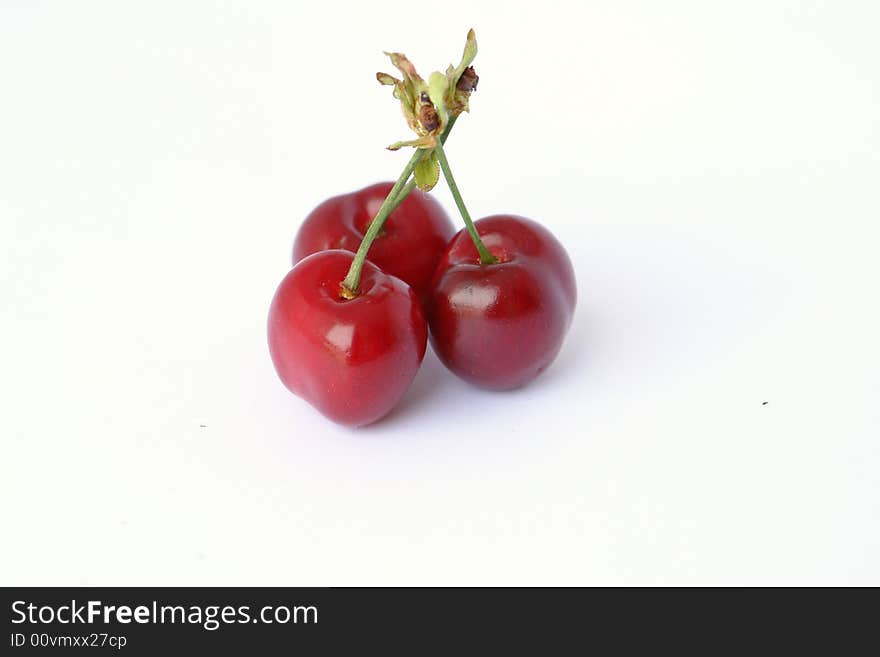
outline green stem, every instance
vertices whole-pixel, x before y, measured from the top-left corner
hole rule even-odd
[[[406,182],[413,173],[415,167],[425,153],[426,149],[417,149],[413,155],[379,209],[376,215],[371,221],[348,272],[340,287],[340,293],[344,298],[351,299],[357,296],[363,265],[370,247],[372,243],[381,230],[388,217],[403,201],[415,187],[415,178]],[[445,142],[457,118],[451,117],[439,139],[440,143]]]
[[[399,196],[416,165],[425,153],[425,149],[417,149],[380,207],[376,215],[371,222],[367,231],[357,251],[347,274],[340,287],[340,293],[344,298],[351,299],[357,296],[361,273],[367,254],[372,243],[381,230],[388,217],[399,202],[403,200]]]
[[[413,190],[416,185],[414,177],[406,185],[395,199],[391,211],[392,213]],[[458,117],[457,115],[450,118],[444,131],[439,138],[441,144],[445,144],[449,134]]]
[[[415,187],[416,183],[413,177],[402,189],[398,196],[394,200],[389,214],[398,208],[408,195],[412,192]]]
[[[492,255],[483,243],[468,212],[452,173],[442,145],[438,144],[434,149],[445,178],[456,204],[465,223],[468,232],[480,256],[480,264],[487,265],[498,263],[497,259]]]

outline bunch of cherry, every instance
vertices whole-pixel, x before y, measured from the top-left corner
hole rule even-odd
[[[350,426],[366,425],[383,417],[396,405],[411,384],[424,357],[430,327],[431,344],[442,362],[460,378],[488,389],[508,389],[522,386],[540,374],[556,358],[571,321],[576,301],[576,285],[571,263],[561,244],[542,226],[521,216],[495,215],[472,222],[450,169],[443,146],[458,116],[469,109],[469,99],[479,80],[471,64],[477,52],[474,30],[470,30],[461,63],[423,81],[407,58],[399,53],[388,53],[403,79],[379,72],[378,81],[391,86],[417,139],[390,145],[392,151],[408,145],[416,150],[396,183],[381,183],[326,200],[308,215],[296,236],[293,252],[294,265],[277,289],[269,311],[268,334],[271,357],[282,383],[333,421]],[[466,226],[458,234],[441,206],[426,194],[438,181],[441,170]]]

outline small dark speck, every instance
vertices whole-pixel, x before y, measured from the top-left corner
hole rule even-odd
[[[762,401],[762,406],[766,406],[768,403],[768,401],[764,401],[763,403]]]

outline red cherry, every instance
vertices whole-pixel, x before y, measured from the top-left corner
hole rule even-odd
[[[346,425],[361,426],[378,420],[393,408],[409,387],[426,353],[427,327],[421,306],[412,289],[400,279],[385,273],[369,262],[364,263],[357,297],[349,300],[340,296],[340,285],[353,261],[353,253],[341,250],[329,250],[307,257],[294,266],[278,287],[269,311],[268,334],[270,353],[278,375],[287,387],[333,421]]]
[[[560,349],[572,318],[576,302],[576,284],[571,263],[563,247],[549,231],[531,220],[511,215],[496,215],[474,222],[486,247],[500,262],[481,266],[478,252],[466,231],[462,230],[452,240],[433,277],[433,291],[428,313],[433,349],[449,369],[462,378],[477,385],[494,389],[508,389],[520,386],[532,380],[553,362]]]
[[[403,280],[413,287],[424,303],[430,295],[430,280],[437,263],[455,229],[448,216],[438,202],[424,193],[414,190],[389,217],[380,234],[370,247],[369,260],[386,272]],[[297,233],[293,250],[293,263],[313,253],[330,249],[343,249],[356,252],[372,219],[393,187],[392,182],[382,182],[354,192],[333,197],[323,202],[308,215]]]

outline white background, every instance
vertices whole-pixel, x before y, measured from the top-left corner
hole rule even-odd
[[[878,225],[880,218],[880,10],[866,2],[466,2],[410,2],[5,2],[0,5],[0,511],[0,584],[120,585],[609,584],[880,584]],[[555,365],[527,389],[505,394],[477,391],[450,375],[431,353],[400,407],[388,419],[360,431],[333,426],[279,384],[267,354],[264,319],[275,287],[288,269],[291,241],[304,214],[324,198],[396,176],[409,156],[383,147],[409,135],[395,101],[373,74],[390,68],[381,50],[403,50],[425,73],[457,60],[469,26],[478,31],[480,87],[446,149],[473,215],[513,212],[541,220],[562,240],[576,264],[580,298],[573,328]],[[442,183],[435,192],[451,213],[455,209]]]

